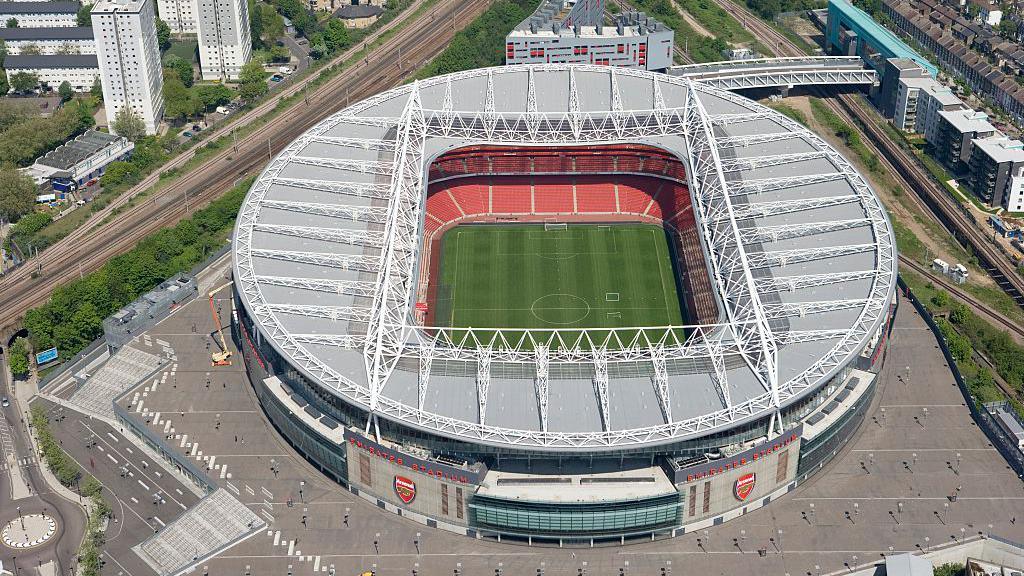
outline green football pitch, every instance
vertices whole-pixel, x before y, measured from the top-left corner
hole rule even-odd
[[[442,240],[438,297],[435,303],[438,323],[449,327],[559,329],[632,327],[682,325],[682,310],[666,232],[660,227],[640,224],[570,225],[561,229],[546,229],[543,224],[531,225],[462,225],[449,230]]]

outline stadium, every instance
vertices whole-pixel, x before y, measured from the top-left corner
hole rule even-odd
[[[682,79],[639,70],[548,64],[473,70],[407,84],[348,107],[309,130],[270,162],[243,202],[233,239],[235,292],[233,334],[262,407],[281,435],[325,474],[382,508],[423,524],[476,537],[566,543],[669,537],[721,523],[779,498],[822,467],[854,433],[871,401],[895,306],[896,252],[893,231],[878,198],[850,163],[807,128],[745,97]]]

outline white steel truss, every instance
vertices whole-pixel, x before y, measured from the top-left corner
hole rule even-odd
[[[759,194],[772,191],[781,190],[839,180],[846,179],[848,174],[837,172],[832,173],[796,176],[792,176],[734,181],[729,182],[730,195],[742,195]]]
[[[595,374],[594,379],[594,383],[603,429],[609,432],[612,428],[610,416],[609,395],[608,389],[609,385],[608,366],[608,357],[607,350],[603,348],[596,348],[594,352],[593,362]]]
[[[549,347],[545,345],[539,345],[536,350],[537,355],[536,366],[537,371],[535,379],[535,388],[539,410],[541,430],[547,432],[548,422],[549,384],[548,382]]]
[[[754,268],[781,266],[796,263],[822,259],[828,259],[875,250],[876,244],[855,244],[857,245],[827,246],[751,253],[750,266]]]
[[[331,228],[269,224],[255,224],[253,230],[275,234],[299,237],[338,243],[375,247],[379,248],[384,244],[384,233],[375,231],[341,228]]]
[[[315,143],[335,145],[345,147],[377,151],[391,151],[394,147],[394,142],[386,139],[371,139],[347,137],[329,136],[311,136],[306,140],[311,143]]]
[[[375,284],[367,281],[337,280],[318,278],[305,278],[259,275],[256,279],[263,284],[299,288],[308,290],[341,294],[363,297],[372,297],[376,289]]]
[[[362,347],[364,343],[365,338],[357,335],[339,335],[303,334],[293,334],[294,340],[298,343],[353,349]]]
[[[266,307],[271,312],[290,315],[298,315],[335,320],[346,320],[364,322],[369,319],[370,310],[364,307],[344,306],[303,305],[295,304],[270,304]]]
[[[368,423],[377,416],[448,436],[522,448],[590,450],[670,442],[718,430],[734,423],[778,414],[780,404],[821,383],[861,350],[883,321],[895,284],[895,252],[887,219],[876,197],[849,163],[814,134],[782,115],[764,111],[742,97],[687,80],[630,69],[588,66],[534,65],[466,71],[407,85],[370,98],[327,119],[276,156],[252,188],[240,212],[235,245],[237,289],[260,333],[309,378],[368,412]],[[414,322],[413,290],[421,231],[425,141],[445,137],[461,143],[574,145],[614,142],[686,143],[674,149],[683,159],[708,262],[727,321],[715,325],[605,329],[514,330],[417,326]],[[510,429],[485,423],[491,360],[549,367],[559,363],[589,364],[606,372],[610,363],[651,361],[664,424],[635,428],[625,421],[612,426],[605,405],[602,430],[554,432],[542,423],[535,429]],[[252,235],[265,227],[259,218],[273,184],[387,200],[384,230],[372,238],[380,253],[365,256],[263,249]],[[262,268],[273,260],[376,273],[372,307],[308,306],[268,302],[259,285],[303,282]],[[767,313],[788,314],[793,308],[771,308],[760,301],[759,294],[855,280],[870,280],[868,291],[850,328],[772,331]],[[850,185],[849,194],[756,203],[733,197],[745,184],[725,180],[724,173],[826,158]],[[792,234],[747,220],[858,203],[875,243],[802,251],[748,252],[746,245],[826,231],[829,225],[797,223]],[[459,419],[423,409],[432,360],[475,362],[479,420]],[[714,373],[709,380],[722,399],[723,409],[677,420],[672,416],[668,388],[670,360],[709,360]],[[753,269],[832,254],[872,252],[877,266],[869,275],[857,272],[755,279]],[[348,134],[347,126],[370,127],[367,146],[381,153],[378,161],[307,157],[302,150],[311,142],[335,143],[341,151],[356,141],[328,142],[332,134]],[[354,320],[366,325],[362,335],[292,334],[279,317],[297,315]],[[828,342],[829,348],[810,366],[785,382],[777,381],[780,347],[800,342]],[[414,406],[380,393],[399,359],[419,358],[419,389]],[[305,347],[312,346],[363,347],[366,383],[351,379]],[[299,163],[382,177],[390,183],[368,184],[284,177],[283,170]],[[759,159],[721,159],[719,151],[798,138],[814,151]],[[545,87],[535,85],[535,71],[559,72],[569,90],[562,111],[538,112],[537,100]],[[587,109],[578,92],[577,75],[605,74],[612,93],[608,110]],[[725,367],[730,371],[750,368],[763,383],[766,394],[730,399]],[[513,73],[523,91],[519,111],[499,110],[494,93],[494,76]],[[487,91],[475,110],[453,110],[452,95],[465,79],[486,77]],[[619,89],[627,77],[633,90],[639,78],[650,85],[651,110],[624,109]],[[728,135],[730,125],[755,119],[778,126],[772,132],[739,136]],[[427,86],[443,88],[443,102],[434,110],[421,105],[420,89]],[[384,102],[406,102],[400,116],[379,116]],[[330,238],[338,232],[306,229],[295,236]],[[716,100],[715,114],[708,114],[702,99]],[[609,397],[595,376],[595,395]],[[666,106],[667,91],[681,107]],[[347,284],[343,289],[363,291],[365,285]],[[317,283],[317,288],[329,290],[331,284]]]
[[[387,211],[378,207],[314,203],[273,200],[264,200],[263,207],[310,214],[321,215],[358,221],[379,223],[384,221]]]
[[[721,159],[723,172],[727,173],[745,170],[752,170],[760,168],[776,166],[824,158],[827,158],[827,153],[820,151],[808,152],[773,155],[758,155],[750,157],[740,158],[725,158]]]
[[[803,288],[824,286],[832,284],[849,282],[872,278],[878,273],[874,270],[859,270],[857,271],[799,275],[764,278],[758,278],[756,282],[759,292],[765,292],[792,291]]]
[[[476,381],[478,396],[479,422],[481,425],[485,425],[489,387],[491,375],[491,350],[483,347],[477,361],[477,374]]]
[[[863,298],[853,299],[818,301],[793,302],[774,304],[765,304],[765,314],[770,319],[774,319],[797,316],[802,317],[808,315],[854,308],[862,308],[868,301]]]
[[[390,186],[386,184],[344,182],[324,180],[277,177],[269,180],[274,183],[311,190],[321,191],[350,196],[381,199],[386,199]]]
[[[376,256],[296,251],[261,249],[251,249],[250,256],[256,258],[266,258],[327,267],[367,272],[377,272],[381,267],[381,258]]]
[[[378,175],[389,175],[395,167],[391,163],[384,161],[326,158],[321,157],[293,156],[290,160],[296,164],[307,165],[359,173]]]
[[[671,408],[671,402],[668,387],[668,376],[667,372],[664,347],[656,347],[651,349],[651,360],[654,373],[653,380],[656,394],[665,422],[670,423],[673,421]]]
[[[839,220],[779,225],[745,227],[741,227],[741,237],[745,243],[764,242],[774,242],[785,239],[795,238],[871,225],[871,220],[866,218]]]

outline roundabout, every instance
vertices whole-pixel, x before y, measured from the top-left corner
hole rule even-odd
[[[0,540],[6,547],[16,549],[25,549],[34,548],[46,543],[56,534],[56,522],[51,516],[40,513],[22,515],[8,522],[0,532]]]

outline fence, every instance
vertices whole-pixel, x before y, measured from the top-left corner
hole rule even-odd
[[[1020,479],[1024,479],[1024,456],[1002,431],[998,425],[986,411],[979,408],[978,404],[971,394],[961,373],[949,349],[945,338],[929,311],[917,298],[903,280],[899,277],[898,284],[906,298],[910,301],[934,334],[941,350],[960,390],[964,397],[973,419],[992,444],[1001,454]]]

